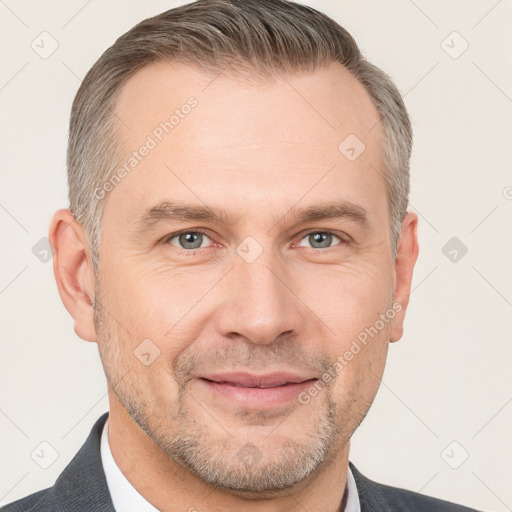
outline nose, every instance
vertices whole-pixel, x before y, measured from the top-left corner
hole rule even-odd
[[[301,301],[293,292],[293,283],[283,266],[262,255],[254,262],[248,263],[242,259],[238,258],[224,283],[223,300],[218,312],[217,325],[220,334],[227,337],[241,337],[255,344],[272,344],[279,336],[295,334],[300,331],[305,318]]]

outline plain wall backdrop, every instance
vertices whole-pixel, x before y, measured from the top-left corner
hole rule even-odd
[[[512,291],[512,131],[511,0],[350,0],[312,0],[304,2],[330,15],[353,34],[369,59],[390,74],[403,94],[415,128],[410,209],[420,216],[420,250],[403,340],[391,346],[383,382],[371,411],[353,438],[350,458],[364,474],[375,480],[487,510],[512,511],[512,384],[510,380]],[[101,53],[136,22],[186,2],[118,0],[56,0],[52,2],[0,0],[1,65],[0,70],[0,220],[1,436],[0,503],[5,504],[51,484],[81,446],[96,419],[108,408],[105,379],[96,346],[75,336],[72,320],[60,301],[44,242],[53,211],[67,206],[65,156],[70,106],[82,78]]]

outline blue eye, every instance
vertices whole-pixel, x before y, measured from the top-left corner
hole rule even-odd
[[[169,243],[182,249],[187,249],[192,250],[204,247],[209,244],[203,245],[205,239],[209,241],[209,237],[206,234],[199,231],[187,231],[185,232],[178,233],[167,239]],[[174,243],[174,240],[177,240],[177,243]]]
[[[311,232],[304,237],[299,244],[299,246],[304,246],[302,242],[303,240],[307,240],[312,248],[317,248],[319,249],[328,248],[332,246],[333,239],[338,239],[339,243],[343,241],[338,236],[333,233],[326,231],[314,231],[316,232]]]

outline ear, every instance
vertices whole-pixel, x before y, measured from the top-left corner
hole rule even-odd
[[[53,268],[59,293],[64,305],[75,321],[74,330],[79,337],[87,341],[96,342],[97,338],[94,323],[94,312],[93,307],[95,288],[95,279],[90,248],[82,226],[78,223],[69,209],[60,209],[54,215],[50,225],[49,238],[53,253]]]
[[[418,257],[419,249],[417,237],[417,231],[418,217],[415,213],[409,212],[402,222],[401,237],[397,250],[397,256],[395,264],[395,280],[394,289],[393,308],[396,312],[394,319],[393,317],[390,341],[395,342],[402,338],[405,314],[409,301],[414,266]]]

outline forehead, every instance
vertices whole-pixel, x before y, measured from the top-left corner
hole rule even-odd
[[[316,71],[289,76],[280,75],[271,80],[254,83],[232,77],[229,73],[211,74],[193,66],[169,62],[159,62],[145,67],[130,78],[121,91],[116,106],[120,166],[125,165],[127,171],[111,193],[107,203],[115,203],[117,209],[129,204],[132,209],[141,209],[150,204],[157,204],[160,198],[177,197],[218,205],[224,202],[228,193],[238,198],[240,209],[249,199],[260,199],[275,205],[293,203],[309,189],[312,200],[316,193],[330,195],[329,200],[342,192],[350,202],[364,201],[364,196],[385,195],[384,183],[378,172],[383,172],[380,145],[382,135],[378,113],[363,86],[342,66],[336,63]],[[365,149],[357,159],[351,160],[342,152],[344,141],[348,141],[358,151]],[[134,166],[126,165],[131,160]]]
[[[362,138],[368,139],[372,135],[368,132],[378,122],[379,117],[371,100],[361,83],[340,64],[334,63],[317,70],[293,75],[275,74],[269,81],[261,78],[251,84],[250,79],[237,78],[230,73],[229,66],[221,73],[209,73],[195,66],[163,61],[146,66],[132,76],[123,87],[116,103],[116,112],[124,123],[118,127],[124,141],[134,142],[131,137],[141,131],[147,133],[151,131],[155,121],[164,122],[191,97],[197,98],[199,108],[194,109],[194,132],[203,127],[200,135],[223,131],[225,135],[246,135],[250,142],[271,140],[276,130],[286,128],[283,138],[287,135],[295,141],[328,136],[326,143],[336,142],[347,129],[355,130]],[[291,123],[299,117],[309,124],[294,128]],[[185,128],[181,128],[172,135],[184,135]],[[238,126],[244,126],[244,132],[238,132]],[[373,135],[378,135],[378,128]]]

